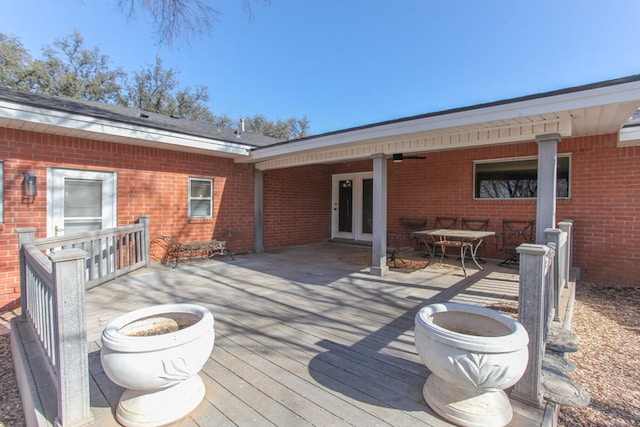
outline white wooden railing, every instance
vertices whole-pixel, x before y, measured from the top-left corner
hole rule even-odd
[[[86,290],[150,264],[150,257],[149,216],[140,216],[138,224],[130,225],[69,236],[52,237],[35,240],[36,248],[46,251],[74,248],[78,248],[83,250],[87,253],[86,264]]]
[[[547,244],[522,244],[517,249],[520,256],[519,287],[519,304],[518,319],[529,334],[529,363],[521,380],[514,386],[512,397],[537,407],[543,407],[541,380],[542,361],[544,354],[550,325],[552,321],[560,321],[561,311],[560,303],[563,290],[567,288],[570,280],[573,222],[564,220],[558,224],[559,229],[545,229]]]
[[[546,229],[545,233],[548,243],[554,243],[556,246],[556,258],[554,264],[554,278],[555,282],[554,291],[554,321],[560,321],[560,303],[564,290],[568,288],[571,271],[572,243],[573,231],[573,221],[566,220],[558,223],[558,229]]]
[[[20,250],[21,298],[22,313],[20,319],[20,326],[37,344],[35,351],[39,354],[30,354],[28,358],[43,361],[43,368],[56,388],[57,408],[55,424],[64,427],[90,425],[93,419],[90,409],[89,377],[85,322],[85,290],[150,263],[149,250],[149,216],[140,217],[139,224],[66,237],[59,237],[35,240],[35,227],[18,229]]]

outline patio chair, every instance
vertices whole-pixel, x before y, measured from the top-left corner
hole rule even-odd
[[[456,228],[457,223],[458,219],[457,217],[436,217],[433,229],[452,229]]]
[[[387,256],[388,260],[392,262],[394,268],[398,267],[396,261],[400,261],[402,264],[406,265],[406,261],[400,257],[400,253],[407,250],[412,248],[400,246],[400,241],[398,233],[387,233]]]
[[[523,243],[535,243],[535,229],[533,220],[503,220],[503,224],[502,233],[498,235],[496,242],[498,250],[506,254],[509,257],[498,265],[504,266],[515,267],[519,266],[519,255],[516,248]]]
[[[412,234],[413,232],[427,229],[427,219],[423,218],[400,218],[399,220],[404,233],[406,234],[408,240],[412,245],[414,249],[419,250],[420,242]]]
[[[461,226],[463,230],[484,231],[488,231],[489,219],[474,219],[462,218]],[[486,247],[486,240],[485,238],[477,249],[480,250]],[[476,260],[481,263],[486,263],[483,259],[476,257]]]

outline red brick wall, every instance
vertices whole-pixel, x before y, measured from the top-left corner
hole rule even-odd
[[[46,211],[46,169],[50,166],[118,172],[118,225],[131,224],[143,213],[151,216],[151,235],[170,235],[180,239],[218,238],[227,239],[232,250],[251,250],[253,242],[253,166],[221,158],[0,128],[0,161],[4,162],[5,213],[0,229],[0,312],[18,304],[17,249],[16,227],[37,227],[37,237],[45,237]],[[616,148],[616,134],[585,138],[567,138],[559,144],[559,153],[570,153],[572,157],[572,199],[558,201],[557,219],[575,219],[575,242],[574,265],[581,267],[583,279],[610,285],[639,285],[640,263],[640,147]],[[490,230],[500,232],[502,219],[535,219],[536,200],[473,200],[473,161],[537,155],[537,143],[529,143],[430,153],[425,160],[406,160],[401,163],[388,162],[388,230],[400,230],[400,217],[425,217],[432,224],[436,216],[449,216],[490,219]],[[264,249],[319,242],[330,237],[331,223],[331,174],[371,170],[371,160],[331,165],[318,165],[267,171],[264,176]],[[187,220],[188,177],[214,178],[214,217],[210,220]],[[22,203],[21,191],[22,175],[25,171],[35,172],[38,178],[38,195],[33,204]],[[499,257],[500,253],[495,251],[495,239],[490,239],[483,255]]]
[[[316,165],[265,171],[264,176],[264,246],[266,250],[273,248],[308,244],[322,241],[330,237],[331,227],[331,175],[329,167],[325,165]]]
[[[640,286],[640,147],[616,148],[617,135],[606,135],[582,139],[577,137],[560,142],[559,149],[572,153],[572,166],[573,190],[571,200],[558,203],[558,218],[571,218],[575,220],[575,243],[574,264],[581,267],[583,279],[603,284]]]
[[[640,147],[616,148],[617,134],[582,138],[565,138],[558,146],[559,154],[571,154],[571,199],[557,201],[556,220],[574,219],[574,265],[580,268],[583,279],[607,285],[638,286],[640,274]],[[436,216],[451,216],[461,218],[486,218],[490,220],[489,230],[501,232],[503,219],[536,220],[536,200],[473,200],[473,161],[537,155],[538,147],[535,142],[526,143],[431,153],[423,160],[406,160],[401,163],[388,162],[388,230],[401,231],[400,217],[420,217],[428,220],[427,226],[432,226]],[[372,161],[360,161],[332,165],[326,172],[322,167],[304,167],[265,172],[265,248],[317,242],[330,237],[331,174],[362,172],[372,170]],[[496,238],[489,238],[482,256],[504,258],[504,254],[496,250]]]
[[[516,219],[535,220],[536,200],[473,200],[473,160],[498,159],[508,157],[533,156],[537,154],[537,144],[533,142],[528,144],[521,144],[506,146],[486,147],[476,149],[429,153],[426,159],[409,159],[400,163],[388,162],[388,228],[392,231],[401,231],[400,218],[423,218],[427,220],[427,227],[432,227],[437,216],[458,218],[457,228],[461,228],[461,218],[478,219],[489,219],[489,229],[498,233],[501,229],[502,219]],[[495,252],[496,243],[495,238],[488,238],[486,252],[482,255],[499,257],[503,255]]]
[[[151,236],[168,235],[184,240],[215,238],[226,239],[231,250],[252,248],[253,241],[253,165],[235,163],[230,159],[90,140],[56,136],[39,133],[0,128],[0,161],[4,162],[5,220],[0,226],[0,311],[12,308],[18,304],[19,291],[17,239],[16,228],[32,226],[37,228],[36,238],[46,237],[46,175],[47,167],[116,171],[118,179],[118,225],[135,223],[139,215],[150,215]],[[188,220],[188,177],[212,178],[214,182],[214,210],[212,220]],[[33,204],[22,203],[22,174],[27,171],[36,173],[38,181],[38,195]]]
[[[373,164],[371,160],[363,160],[361,161],[356,161],[334,164],[331,167],[331,173],[334,174],[353,173],[368,172],[373,170]]]
[[[640,147],[616,148],[617,134],[583,138],[565,138],[558,146],[559,153],[571,153],[571,199],[557,201],[556,220],[574,219],[574,265],[580,267],[583,279],[602,284],[628,286],[640,286]],[[399,217],[425,217],[432,226],[436,216],[447,216],[490,219],[489,229],[500,233],[503,219],[536,219],[536,200],[473,200],[473,160],[480,160],[537,155],[537,143],[531,143],[432,153],[424,160],[406,160],[401,163],[388,162],[388,229],[401,230]],[[491,238],[484,255],[499,258],[501,254],[495,251],[495,238]]]

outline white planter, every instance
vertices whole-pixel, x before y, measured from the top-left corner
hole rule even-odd
[[[214,317],[206,308],[191,304],[168,304],[149,307],[127,313],[111,322],[102,333],[101,361],[105,373],[113,382],[126,389],[121,398],[116,411],[116,418],[121,424],[132,427],[141,426],[158,426],[170,423],[188,414],[202,401],[205,391],[204,385],[198,374],[211,353],[214,343]]]
[[[434,411],[447,420],[462,426],[504,426],[512,420],[513,412],[508,397],[503,390],[512,386],[522,377],[528,362],[528,334],[521,324],[509,317],[489,308],[463,304],[445,303],[426,306],[417,313],[415,320],[415,345],[421,360],[431,372],[423,389],[425,400]]]

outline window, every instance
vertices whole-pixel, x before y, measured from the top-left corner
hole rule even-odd
[[[212,204],[213,196],[212,198],[213,181],[209,179],[189,178],[189,218],[212,218]]]
[[[537,198],[537,158],[528,158],[524,159],[507,159],[498,161],[474,162],[474,199],[502,199],[509,198],[513,199],[532,198]],[[557,198],[570,198],[570,156],[566,155],[557,157]]]

